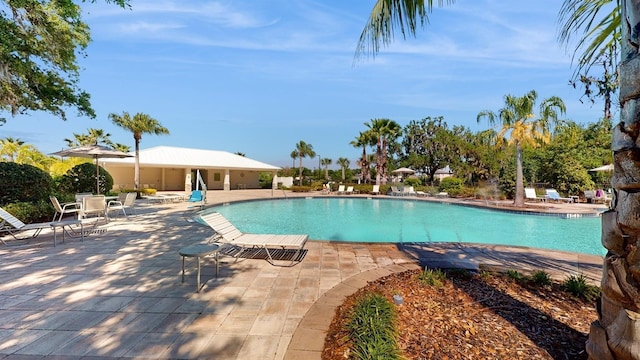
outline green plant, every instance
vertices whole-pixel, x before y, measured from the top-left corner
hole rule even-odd
[[[543,286],[550,285],[552,282],[549,274],[546,272],[542,270],[538,270],[531,275],[531,279],[533,283],[539,286]]]
[[[368,293],[356,303],[349,320],[347,327],[349,331],[349,335],[353,342],[351,349],[354,359],[401,359],[400,352],[398,348],[397,341],[396,314],[394,305],[386,298],[382,295],[377,293]]]
[[[306,186],[294,185],[290,188],[292,192],[308,192],[312,191],[312,187],[310,186]]]
[[[439,191],[442,192],[447,192],[452,196],[456,196],[460,194],[462,190],[463,186],[464,180],[452,177],[448,177],[440,180]]]
[[[421,180],[417,178],[408,178],[403,180],[403,182],[405,186],[412,186],[416,187],[422,185]]]
[[[84,163],[75,166],[62,176],[59,186],[61,191],[64,191],[72,193],[87,192],[95,193],[96,189],[96,166],[92,163]],[[113,178],[106,170],[101,167],[99,169],[99,188],[101,194],[109,193],[113,186]]]
[[[0,204],[3,205],[18,202],[36,202],[44,200],[48,201],[48,197],[51,191],[53,182],[51,176],[47,173],[40,169],[31,165],[24,164],[20,164],[13,162],[0,162]]]
[[[526,276],[516,270],[507,270],[505,273],[509,279],[510,279],[514,281],[522,281],[526,279]]]
[[[34,223],[51,221],[55,212],[50,201],[47,199],[46,201],[42,200],[35,202],[17,202],[5,205],[4,209],[11,214],[25,223]]]
[[[441,287],[443,285],[443,281],[446,279],[446,275],[442,270],[438,269],[426,269],[418,275],[418,280],[425,285],[437,287]]]
[[[599,295],[599,288],[588,284],[586,276],[583,274],[578,275],[571,275],[567,277],[563,284],[566,291],[573,295],[577,297],[582,298],[588,301],[592,301],[596,299]]]

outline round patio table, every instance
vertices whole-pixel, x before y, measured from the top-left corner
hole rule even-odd
[[[220,246],[219,244],[196,244],[192,245],[186,246],[179,250],[179,253],[182,257],[182,283],[184,283],[185,277],[185,257],[195,257],[197,260],[197,292],[200,292],[201,287],[200,283],[201,267],[201,258],[211,255],[214,255],[216,266],[216,278],[218,275],[218,253]]]

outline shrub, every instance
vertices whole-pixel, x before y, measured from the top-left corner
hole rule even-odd
[[[516,270],[507,270],[506,273],[507,277],[512,280],[515,281],[521,281],[526,280],[526,276]]]
[[[72,193],[86,192],[95,193],[96,189],[96,165],[92,163],[84,163],[75,166],[62,176],[59,186],[61,191]],[[101,194],[105,194],[112,190],[113,184],[113,178],[106,170],[100,167],[99,172],[99,189]]]
[[[443,285],[443,281],[446,279],[446,275],[442,270],[438,269],[426,269],[422,272],[418,276],[419,281],[425,285],[429,286],[440,287]]]
[[[55,212],[50,201],[47,199],[46,201],[42,200],[35,202],[15,202],[4,206],[4,209],[11,214],[25,223],[34,223],[51,221]]]
[[[364,296],[355,306],[347,326],[351,338],[353,342],[351,349],[355,359],[401,359],[400,352],[397,345],[396,313],[393,304],[381,294],[373,293],[369,293]]]
[[[552,282],[549,274],[543,270],[539,270],[539,271],[534,272],[531,277],[532,282],[537,285],[539,286],[543,286],[550,285]]]
[[[313,188],[310,186],[306,186],[294,185],[290,188],[292,192],[308,192],[312,191]]]
[[[422,185],[421,180],[417,178],[408,178],[403,180],[403,182],[405,186],[414,186],[414,188],[418,186]]]
[[[36,202],[45,200],[48,201],[48,197],[51,191],[53,182],[51,176],[47,173],[40,169],[31,165],[23,164],[19,164],[12,162],[0,162],[0,204],[4,205],[17,202]]]
[[[597,287],[587,284],[587,280],[583,273],[579,275],[571,275],[564,281],[563,285],[566,290],[571,294],[577,297],[582,298],[588,301],[594,301],[599,295],[599,290]]]
[[[446,192],[452,196],[456,196],[460,194],[462,190],[463,185],[463,181],[464,180],[452,177],[448,177],[441,180],[439,187],[439,192]]]

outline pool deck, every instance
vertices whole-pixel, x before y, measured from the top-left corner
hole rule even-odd
[[[385,275],[423,266],[530,270],[545,270],[558,280],[572,274],[583,274],[596,285],[602,274],[602,257],[598,256],[518,247],[449,243],[403,244],[371,244],[330,242],[309,240],[303,261],[292,267],[276,267],[261,259],[234,259],[222,256],[219,276],[215,277],[215,267],[210,261],[204,262],[202,277],[203,287],[200,293],[195,292],[195,260],[188,258],[186,282],[181,282],[181,260],[178,249],[190,244],[205,242],[212,230],[190,220],[196,212],[185,203],[151,203],[141,199],[135,204],[138,215],[127,220],[121,218],[100,226],[98,231],[81,241],[77,238],[67,238],[66,243],[53,247],[53,234],[45,232],[25,245],[7,247],[0,244],[0,359],[109,359],[122,358],[175,359],[320,359],[325,334],[337,306],[348,296],[367,283]],[[209,205],[245,200],[305,196],[327,196],[316,193],[295,194],[288,192],[265,190],[236,190],[228,192],[209,191]],[[593,215],[604,210],[605,206],[590,204],[535,204],[538,210],[550,213]],[[465,203],[480,206],[508,207],[509,202],[494,202],[479,200]],[[417,198],[426,201],[459,201],[450,199]]]

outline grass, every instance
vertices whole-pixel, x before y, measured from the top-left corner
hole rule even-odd
[[[567,277],[563,283],[563,285],[566,291],[575,296],[584,299],[588,301],[594,301],[599,295],[600,291],[598,287],[587,284],[587,277],[583,274],[578,275],[571,275]]]
[[[350,336],[353,341],[350,358],[361,359],[371,359],[390,360],[401,359],[400,351],[397,342],[396,315],[395,307],[387,298],[380,294],[376,293],[368,293],[356,304],[347,326],[349,331]]]
[[[430,286],[439,287],[443,286],[443,282],[446,278],[445,274],[442,270],[438,269],[426,269],[421,273],[420,273],[418,277],[419,281],[425,285]]]

